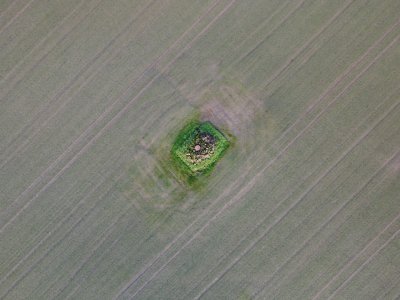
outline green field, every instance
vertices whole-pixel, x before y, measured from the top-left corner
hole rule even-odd
[[[399,299],[400,290],[400,1],[396,0],[187,0],[79,0],[61,1],[39,0],[0,0],[0,299],[379,299]],[[230,137],[231,145],[210,174],[194,187],[183,183],[169,161],[173,142],[185,124],[194,118],[209,121]]]

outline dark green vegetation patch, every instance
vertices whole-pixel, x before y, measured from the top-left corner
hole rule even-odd
[[[225,151],[229,146],[229,142],[225,137],[214,125],[209,122],[200,123],[198,122],[192,122],[185,127],[178,135],[172,147],[172,154],[174,159],[182,171],[191,175],[196,175],[205,173],[211,170],[218,160],[221,158]]]

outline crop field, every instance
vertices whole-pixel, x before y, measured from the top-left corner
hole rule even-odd
[[[394,0],[75,0],[0,0],[0,299],[375,299],[400,299],[400,0]],[[230,145],[209,174],[199,176],[195,186],[184,182],[171,162],[171,149],[181,129],[192,120],[209,122],[224,133]]]

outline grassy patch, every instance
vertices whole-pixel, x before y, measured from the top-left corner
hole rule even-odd
[[[196,176],[210,172],[215,165],[221,158],[230,144],[226,137],[212,124],[209,122],[205,122],[201,123],[197,121],[193,121],[184,127],[178,135],[173,144],[172,149],[172,157],[179,169],[184,173],[190,176]]]

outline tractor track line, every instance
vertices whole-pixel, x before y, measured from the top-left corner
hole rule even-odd
[[[8,23],[0,29],[0,34],[2,34],[17,18],[31,5],[34,0],[29,0],[22,8],[22,9],[15,14],[14,17],[12,17]]]
[[[390,108],[384,115],[367,130],[354,142],[351,145],[340,157],[319,176],[295,202],[291,204],[287,210],[263,232],[261,236],[252,242],[233,262],[202,291],[195,299],[199,299],[210,288],[216,283],[233,267],[262,240],[266,237],[269,232],[278,224],[315,188],[320,182],[323,179],[333,170],[336,168],[339,163],[343,161],[352,150],[360,144],[369,133],[379,125],[394,108],[398,106],[400,102],[398,102]],[[286,197],[283,201],[279,202],[275,209],[270,213],[264,221],[268,219],[285,200],[287,200]],[[276,272],[278,272],[282,266],[286,264],[286,261],[283,265],[278,268]],[[251,296],[256,297],[257,293]],[[257,230],[258,228],[253,229]],[[291,256],[289,260],[292,258]],[[273,278],[273,274],[271,278]]]
[[[2,92],[3,95],[0,96],[0,101],[6,97],[12,90],[13,88],[21,82],[26,74],[31,71],[39,65],[52,51],[55,47],[66,39],[73,30],[81,24],[100,4],[103,0],[99,0],[94,6],[90,8],[88,12],[80,19],[78,23],[74,25],[59,39],[47,50],[43,56],[39,57],[37,61],[32,65],[19,76],[15,77],[11,83],[7,84],[7,90],[4,89]],[[1,82],[0,86],[3,85],[4,81],[9,78],[10,75],[15,71],[15,67],[7,73],[0,81]],[[82,4],[86,2],[83,0]]]
[[[83,0],[75,6],[65,17],[61,19],[59,23],[53,29],[48,32],[44,38],[40,40],[40,42],[35,45],[25,56],[8,71],[5,75],[0,78],[0,82],[2,82],[6,80],[21,64],[25,62],[26,59],[30,57],[30,55],[36,51],[36,49],[43,45],[52,34],[64,25],[64,22],[72,16],[75,12],[81,8],[85,1]]]
[[[318,299],[321,295],[342,273],[364,253],[381,235],[394,223],[399,219],[400,215],[397,215],[392,221],[388,223],[382,231],[381,231],[370,241],[368,243],[363,249],[349,260],[348,261],[329,281],[329,282],[324,285],[313,297],[312,300]],[[341,286],[344,286],[345,283],[351,276],[344,282],[343,282]],[[357,272],[359,271],[355,271],[353,274]],[[334,295],[333,293],[330,297]]]
[[[63,217],[45,236],[38,241],[34,247],[32,247],[30,251],[14,265],[14,267],[5,274],[0,280],[0,286],[18,267],[32,255],[36,250],[39,247],[45,242],[62,226],[63,226],[86,201],[91,195],[93,193],[109,179],[109,177],[102,177],[98,184],[97,184],[87,192],[87,194],[72,207],[70,212]],[[51,251],[49,250],[43,255],[45,256]],[[50,248],[51,249],[55,248],[52,245]],[[60,242],[60,240],[55,243],[56,244]],[[34,263],[31,267],[37,264]],[[118,175],[121,176],[123,175]]]
[[[400,232],[400,229],[399,229],[383,244],[360,266],[335,290],[333,292],[327,299],[329,300],[333,298],[337,293],[339,291],[344,287],[345,287],[347,283],[363,269],[367,264],[371,262],[374,257],[387,246],[390,242],[394,240]],[[373,242],[378,238],[386,231],[388,227],[398,220],[400,219],[400,214],[398,214],[371,242]],[[353,258],[356,259],[368,248],[366,246],[361,252],[357,254],[357,256]]]
[[[82,222],[89,214],[95,210],[100,201],[96,201],[78,220],[76,220],[73,224],[69,230],[64,234],[62,238],[58,240],[49,247],[45,253],[37,260],[17,279],[13,283],[0,298],[0,299],[6,297],[24,278],[30,274],[34,267],[45,259],[49,253],[50,253],[68,237]],[[74,211],[72,211],[62,219],[62,220],[55,226],[59,228],[67,222],[72,217],[75,212],[81,205],[85,203],[88,198],[105,182],[107,178],[103,178],[105,179],[99,183],[74,207]],[[108,193],[112,190],[113,186],[112,184],[103,195],[100,200]],[[28,257],[41,245],[37,244],[27,256]],[[47,234],[44,239],[48,239],[51,234],[50,233],[48,237]],[[121,175],[117,179],[123,176]],[[51,232],[54,233],[54,231]]]
[[[355,61],[341,74],[336,78],[320,96],[316,101],[314,101],[308,106],[306,111],[302,113],[300,117],[290,126],[289,126],[277,141],[278,142],[290,131],[311,111],[324,99],[328,96],[331,91],[336,87],[344,80],[346,76],[350,74],[372,51],[377,46],[400,24],[400,19],[398,19],[385,33],[368,48],[366,52],[365,52]]]
[[[263,89],[265,89],[278,77],[285,71],[286,71],[293,61],[302,54],[304,50],[308,48],[310,44],[311,44],[323,33],[333,24],[346,10],[350,5],[354,3],[355,0],[350,0],[334,14],[334,16],[330,18],[328,22],[323,25],[321,29],[312,35],[312,37],[302,46],[285,62],[283,66],[281,66],[275,74],[269,78],[265,84],[264,83]]]
[[[221,261],[227,259],[231,254],[235,252],[248,237],[259,229],[268,219],[276,210],[280,205],[288,200],[293,194],[293,192],[292,192],[283,200],[278,203],[270,214],[262,220],[256,224],[256,226],[252,229],[250,233],[241,239],[236,245],[232,251],[231,250],[229,254],[223,256],[220,260]],[[375,108],[373,112],[358,125],[357,128],[361,127],[375,112],[378,108],[384,104],[392,95],[391,95],[384,101]],[[314,175],[314,171],[313,173],[309,174],[304,178],[303,177],[303,182],[306,182],[310,177]],[[205,280],[207,276],[208,276],[213,272],[211,271],[204,276],[200,282],[201,282]],[[193,290],[197,288],[200,284],[200,283],[196,286],[196,287],[191,290]],[[217,266],[216,266],[212,269],[216,269],[219,267]],[[349,133],[350,136],[353,133]],[[354,131],[356,130],[352,130],[352,132]]]
[[[264,38],[255,45],[252,49],[241,56],[236,60],[231,64],[233,65],[238,64],[244,59],[249,56],[257,50],[277,29],[281,26],[296,12],[301,8],[306,0],[302,0],[298,2],[298,3],[279,23],[270,30]]]
[[[0,227],[0,235],[8,225],[23,211],[28,207],[31,202],[35,199],[57,179],[61,176],[63,172],[71,166],[79,157],[88,148],[111,126],[112,126],[129,107],[133,103],[142,95],[144,91],[156,81],[162,74],[168,68],[179,58],[182,53],[188,50],[188,46],[191,46],[209,27],[213,23],[227,10],[224,9],[198,34],[186,46],[152,79],[121,109],[93,136],[64,166],[64,167],[45,184],[36,195],[25,203],[25,204],[11,219]],[[118,97],[97,119],[93,121],[87,129],[44,171],[42,173],[38,178],[13,201],[12,204],[18,201],[33,189],[50,170],[71,151],[74,146],[85,139],[85,135],[91,131],[97,124],[99,122],[106,118],[109,113],[118,102],[121,97]],[[162,53],[156,61],[151,65],[156,65],[157,61],[171,50],[196,25],[201,21],[200,17],[196,22],[177,39],[172,46]],[[232,0],[228,6],[228,8],[237,0]],[[129,91],[129,87],[128,89],[125,91]],[[143,74],[147,71],[146,69]]]
[[[17,154],[28,146],[31,141],[64,107],[72,101],[74,96],[92,80],[105,65],[118,55],[121,49],[118,49],[98,66],[81,82],[79,86],[74,92],[74,93],[58,106],[54,113],[53,113],[41,124],[37,128],[33,128],[34,130],[17,148],[11,151],[9,146],[6,151],[11,153],[0,165],[0,170]],[[119,38],[126,33],[129,28],[156,0],[152,0],[139,13],[135,15],[119,33],[108,42],[106,46],[97,53],[72,79],[65,87],[59,89],[59,90],[50,102],[51,104],[57,99],[63,97],[80,78],[84,73],[92,67],[95,63],[115,42]],[[38,112],[34,118],[33,117],[34,122],[42,116],[45,116],[49,114],[51,107],[46,106],[42,111]],[[16,139],[29,128],[32,129],[32,124],[28,124],[17,133]]]
[[[281,270],[299,253],[305,248],[310,241],[328,225],[330,221],[334,219],[353,199],[363,192],[364,188],[368,186],[385,167],[394,159],[399,155],[399,151],[386,160],[386,161],[370,178],[361,188],[354,193],[352,195],[346,202],[339,206],[339,209],[336,210],[335,213],[330,216],[327,221],[326,221],[318,228],[316,232],[302,244],[300,248],[293,253],[271,276],[263,285],[259,290],[255,292],[252,296],[256,297],[264,290],[269,286],[271,281],[277,273]],[[386,177],[387,173],[385,176],[377,183],[381,183]],[[274,288],[276,289],[276,285]]]
[[[234,199],[239,199],[241,195],[246,193],[253,187],[259,176],[261,176],[264,172],[267,169],[285,153],[288,148],[306,131],[310,128],[331,105],[335,103],[338,98],[351,86],[380,58],[385,52],[393,46],[399,37],[398,35],[394,40],[377,55],[345,88],[329,103],[327,107],[316,116],[291,142],[279,152],[275,158],[270,161],[267,165],[252,178],[249,182],[238,194],[239,198],[235,197]],[[235,202],[232,200],[230,200],[213,216],[188,240],[181,248],[176,251],[174,255],[155,272],[146,283],[139,288],[132,296],[133,298],[146,285],[160,272],[165,268],[167,264],[171,261],[193,240],[211,223],[211,221],[224,211],[227,207],[231,206]],[[204,215],[209,211],[205,210],[193,223],[189,224],[187,228],[172,241],[155,259],[156,260],[163,255],[163,253],[169,249],[187,230],[191,226]],[[139,279],[147,269],[154,265],[155,261],[152,261],[149,265],[149,267],[143,271],[141,271],[137,277],[131,285]],[[218,202],[218,198],[217,200],[214,202]]]

